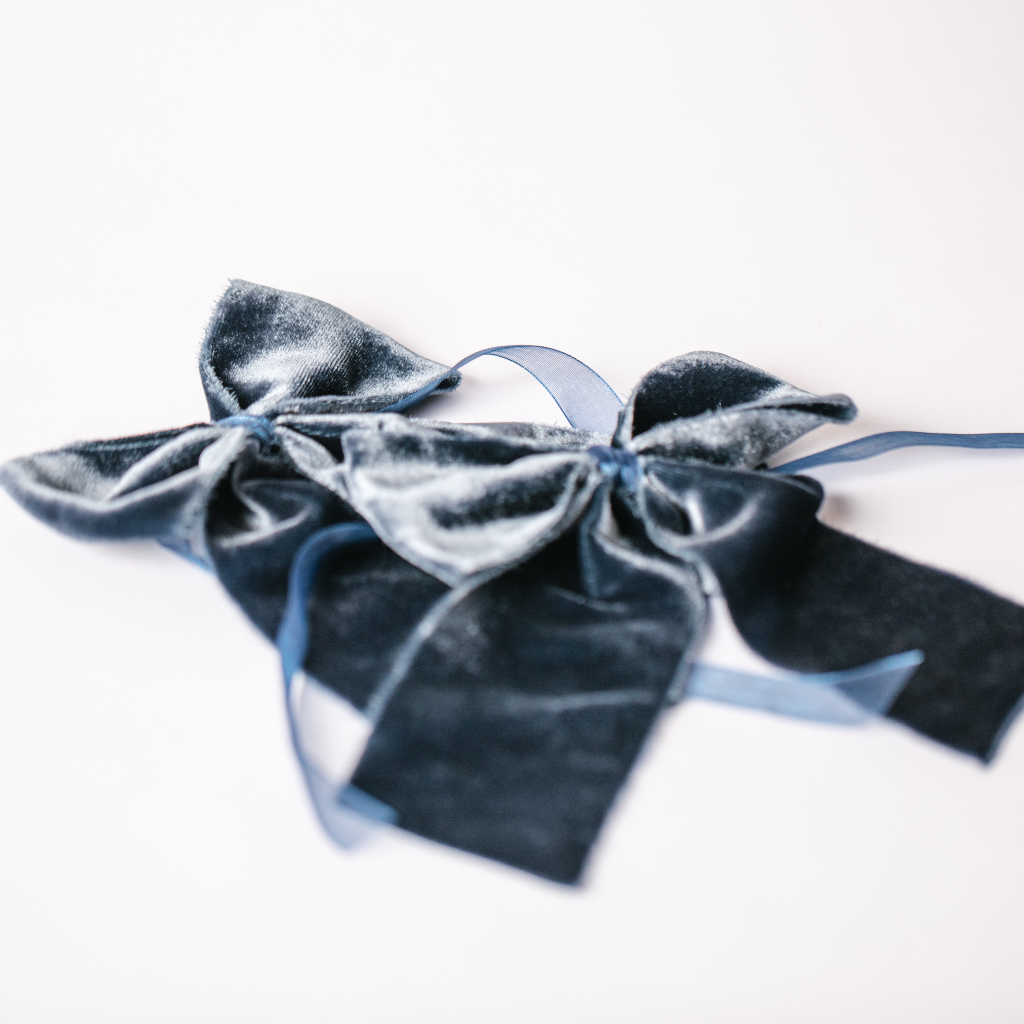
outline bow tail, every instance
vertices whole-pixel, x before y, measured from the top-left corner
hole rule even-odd
[[[925,659],[886,714],[934,740],[989,761],[1024,695],[1024,608],[947,572],[923,566],[816,522],[797,553],[754,594],[722,582],[737,628],[753,648],[775,664],[805,672],[831,671],[876,660],[917,648]]]
[[[395,809],[399,826],[431,839],[498,860],[562,883],[575,883],[610,806],[628,774],[703,622],[704,600],[694,576],[592,541],[585,522],[521,567],[469,590],[450,604],[419,647],[379,717],[353,779],[356,787]],[[580,572],[580,548],[589,549],[587,573]],[[596,575],[600,576],[600,596],[592,587]]]
[[[612,803],[668,696],[685,681],[686,656],[704,621],[705,601],[695,571],[623,548],[608,534],[607,487],[580,523],[524,564],[496,578],[450,587],[404,560],[374,537],[328,549],[316,563],[301,604],[307,638],[302,644],[300,684],[291,689],[297,746],[322,816],[366,796],[401,827],[431,839],[510,864],[560,882],[574,883]],[[266,634],[276,634],[289,598],[288,567],[319,538],[345,529],[328,524],[349,518],[343,502],[307,481],[233,480],[212,506],[208,532],[211,555],[221,581]],[[363,725],[345,740],[340,706]],[[308,514],[310,497],[321,496],[316,515]],[[322,687],[344,699],[324,702]],[[269,525],[255,529],[254,508]],[[330,736],[330,715],[338,719],[338,735]],[[307,514],[289,514],[302,504]]]

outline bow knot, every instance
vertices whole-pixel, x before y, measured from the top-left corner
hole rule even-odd
[[[642,469],[636,454],[627,449],[603,445],[592,445],[586,452],[594,457],[602,474],[618,486],[622,487],[630,494],[635,495],[639,487],[642,473]]]
[[[262,442],[266,444],[273,444],[274,434],[274,423],[266,417],[242,414],[237,415],[229,416],[217,421],[218,426],[225,427],[242,427],[255,436]]]

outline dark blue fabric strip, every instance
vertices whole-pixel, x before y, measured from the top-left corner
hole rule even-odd
[[[507,359],[531,373],[548,390],[572,427],[597,433],[612,434],[616,427],[622,402],[609,385],[596,372],[576,358],[558,350],[542,346],[513,345],[494,347],[479,351],[463,359],[448,371],[412,395],[381,411],[399,412],[411,408],[429,395],[455,370],[484,355],[492,355]]]
[[[944,446],[977,449],[1024,449],[1024,433],[949,434],[912,431],[892,431],[872,435],[825,450],[772,468],[769,472],[794,474],[822,465],[867,459],[897,449],[916,446]]]

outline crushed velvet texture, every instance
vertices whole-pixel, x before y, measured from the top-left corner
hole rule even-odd
[[[324,302],[235,279],[217,305],[200,354],[200,372],[213,420],[238,414],[267,415],[284,412],[376,411],[402,400],[433,381],[447,367],[416,355],[379,331]],[[459,373],[453,373],[436,390],[450,390],[458,385]]]
[[[754,468],[774,453],[827,420],[846,423],[856,415],[855,405],[845,395],[813,396],[761,370],[716,352],[696,351],[667,361],[644,376],[624,407],[616,433],[616,443],[641,453],[738,468]]]
[[[134,438],[87,443],[12,461],[0,469],[0,482],[31,512],[68,534],[100,538],[153,538],[212,569],[261,631],[274,639],[286,604],[289,568],[299,546],[322,527],[366,521],[380,540],[336,552],[322,565],[309,603],[310,641],[305,670],[370,717],[375,729],[353,778],[355,785],[395,809],[402,828],[568,883],[577,879],[600,825],[662,707],[684,691],[691,652],[704,624],[706,594],[721,589],[747,642],[775,663],[808,672],[845,668],[917,647],[926,661],[890,713],[925,734],[985,759],[1024,688],[1024,609],[962,581],[828,530],[815,519],[823,495],[816,481],[761,472],[764,460],[821,422],[847,422],[856,412],[846,396],[816,397],[724,355],[699,351],[667,361],[643,378],[622,410],[614,437],[532,424],[465,425],[412,419],[385,410],[446,372],[335,308],[305,297],[235,281],[218,306],[201,353],[201,372],[213,418],[242,417]]]

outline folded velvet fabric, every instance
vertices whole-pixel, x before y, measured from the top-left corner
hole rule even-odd
[[[766,470],[766,460],[817,425],[851,420],[856,408],[845,395],[815,396],[719,353],[695,352],[672,359],[646,374],[623,406],[591,370],[553,350],[516,346],[494,351],[525,366],[551,388],[575,428],[518,423],[467,425],[408,418],[403,412],[424,396],[458,386],[458,371],[422,358],[344,312],[309,298],[236,280],[218,304],[199,359],[212,422],[136,437],[82,443],[13,461],[0,468],[0,482],[27,510],[63,532],[83,538],[152,538],[213,571],[252,621],[281,648],[297,748],[319,815],[332,835],[343,841],[365,817],[389,821],[421,835],[564,882],[576,881],[610,806],[661,710],[688,690],[756,704],[757,686],[693,670],[693,652],[705,625],[708,595],[722,594],[744,640],[768,660],[792,673],[782,701],[832,699],[832,720],[866,709],[881,712],[940,742],[987,761],[1024,691],[1024,608],[954,576],[909,561],[820,524],[821,486],[811,478]]]

